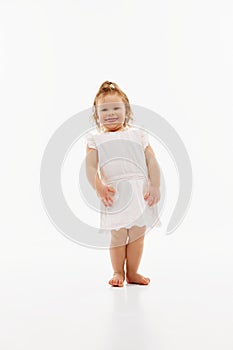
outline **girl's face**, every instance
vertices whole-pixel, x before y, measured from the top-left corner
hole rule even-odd
[[[97,102],[97,112],[99,119],[100,124],[104,129],[104,131],[117,131],[121,129],[123,129],[123,125],[126,117],[126,112],[125,105],[121,98],[121,97],[116,94],[112,95],[109,94],[104,97],[100,98]]]

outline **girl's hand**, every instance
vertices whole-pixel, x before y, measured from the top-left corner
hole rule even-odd
[[[147,193],[144,195],[144,199],[147,201],[149,206],[151,206],[157,203],[160,199],[160,191],[159,187],[154,187],[156,186],[149,185],[149,189]]]
[[[113,202],[112,195],[113,197],[116,191],[114,188],[107,185],[100,185],[96,190],[96,192],[98,196],[101,200],[105,206],[111,206]]]

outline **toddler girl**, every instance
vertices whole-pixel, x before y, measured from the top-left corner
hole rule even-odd
[[[145,232],[149,223],[156,221],[156,226],[162,226],[158,216],[156,203],[160,200],[160,171],[153,150],[148,141],[148,134],[143,130],[129,124],[132,119],[132,113],[128,98],[118,85],[106,80],[100,87],[94,100],[93,115],[97,128],[97,134],[88,133],[87,139],[86,174],[89,181],[100,200],[101,209],[101,228],[111,231],[110,255],[114,273],[109,282],[109,285],[123,287],[125,278],[128,283],[133,283],[147,285],[150,279],[139,274],[138,270],[143,250]]]

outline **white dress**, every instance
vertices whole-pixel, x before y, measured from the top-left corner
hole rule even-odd
[[[110,206],[105,206],[100,199],[100,229],[99,233],[109,233],[111,229],[118,230],[121,228],[129,228],[135,225],[140,226],[146,225],[148,231],[152,226],[160,227],[161,223],[158,213],[157,204],[153,204],[150,208],[144,196],[148,190],[150,181],[148,175],[148,170],[144,150],[149,143],[148,139],[148,135],[145,130],[137,128],[134,126],[129,126],[122,131],[104,132],[89,132],[86,137],[87,146],[98,150],[99,175],[103,183],[115,189],[116,191],[113,197],[113,204]]]

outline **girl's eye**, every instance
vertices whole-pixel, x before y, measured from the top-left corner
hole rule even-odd
[[[119,107],[115,107],[114,110],[120,109],[119,108]]]
[[[104,112],[108,110],[107,109],[103,109],[100,111]]]

